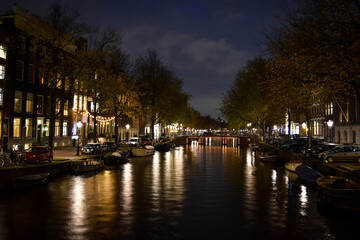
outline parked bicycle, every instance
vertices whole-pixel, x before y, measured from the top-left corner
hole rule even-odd
[[[13,151],[12,151],[8,153],[2,152],[4,153],[0,153],[0,167],[1,167],[18,166],[25,165],[26,163],[26,156],[24,153]]]

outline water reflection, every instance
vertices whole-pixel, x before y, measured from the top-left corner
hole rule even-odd
[[[81,240],[84,239],[84,234],[87,230],[86,219],[87,208],[86,210],[87,203],[85,201],[85,195],[84,191],[85,191],[84,187],[85,183],[80,177],[74,177],[70,185],[71,187],[69,192],[70,206],[70,220],[66,230],[71,233],[69,234],[76,237],[76,238]]]
[[[135,158],[130,163],[92,175],[78,176],[69,175],[57,178],[49,183],[34,190],[19,192],[12,192],[7,198],[0,198],[0,206],[3,211],[0,215],[0,229],[3,239],[23,239],[27,235],[40,239],[77,239],[81,240],[102,239],[266,239],[348,239],[356,233],[354,224],[344,218],[340,219],[328,219],[318,214],[315,204],[317,195],[285,174],[283,165],[263,163],[254,157],[251,150],[226,146],[213,142],[211,146],[194,145],[177,148],[165,153],[156,152],[153,157]],[[38,233],[33,229],[40,229],[45,232]],[[14,231],[21,228],[25,233]]]

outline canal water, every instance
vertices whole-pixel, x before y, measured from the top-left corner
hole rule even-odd
[[[359,216],[339,213],[325,215],[318,212],[316,205],[317,193],[298,182],[296,174],[287,173],[282,164],[276,165],[262,162],[255,158],[251,150],[222,146],[192,146],[177,147],[166,153],[156,152],[154,156],[132,159],[130,163],[117,166],[95,174],[81,175],[67,174],[53,178],[43,185],[26,189],[0,192],[0,239],[8,240],[17,239],[74,239],[79,240],[100,239],[248,239],[353,239],[358,237]]]

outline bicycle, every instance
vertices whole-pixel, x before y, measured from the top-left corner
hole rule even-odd
[[[18,166],[25,165],[26,163],[26,156],[24,153],[20,153],[13,151],[9,152],[11,153],[1,153],[0,156],[0,167],[5,167],[14,166],[12,165]]]
[[[0,153],[0,167],[7,167],[12,165],[12,161],[10,157],[10,154],[8,153]]]

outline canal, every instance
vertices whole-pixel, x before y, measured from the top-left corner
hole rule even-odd
[[[295,175],[287,172],[282,164],[276,165],[262,162],[255,158],[251,150],[221,146],[203,146],[193,145],[176,148],[166,153],[157,152],[153,157],[133,158],[130,163],[111,168],[96,174],[76,175],[67,174],[53,178],[43,185],[27,189],[4,191],[0,193],[0,239],[10,240],[17,239],[75,239],[79,240],[98,239],[255,239],[354,239],[358,234],[359,216],[339,213],[327,215],[319,213],[316,206],[317,193],[300,184]]]

